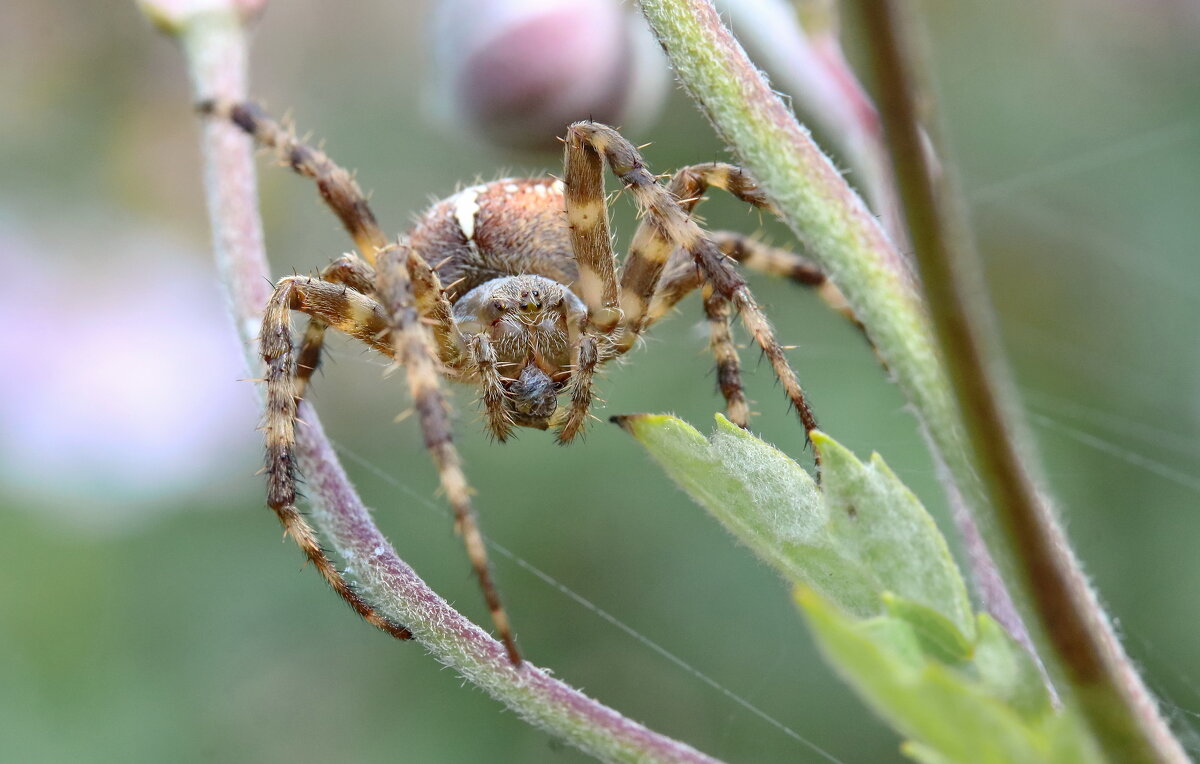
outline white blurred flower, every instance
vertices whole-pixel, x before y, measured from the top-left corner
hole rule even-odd
[[[433,76],[428,80],[429,100],[438,116],[476,137],[504,146],[526,148],[557,147],[556,139],[572,121],[591,119],[613,124],[633,133],[650,125],[661,110],[670,80],[666,61],[642,20],[618,0],[446,0],[437,4],[433,20]]]
[[[84,224],[73,214],[58,219],[78,221],[65,235],[60,225],[50,236],[13,224],[15,216],[0,214],[0,264],[9,285],[0,304],[0,351],[4,372],[0,377],[0,497],[42,515],[101,531],[124,527],[134,520],[176,508],[197,491],[220,496],[224,476],[251,474],[256,446],[254,398],[250,383],[236,381],[245,374],[213,274],[200,264],[205,261],[168,236],[142,233],[109,217]]]

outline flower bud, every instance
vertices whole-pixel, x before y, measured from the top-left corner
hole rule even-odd
[[[265,8],[267,0],[138,0],[138,5],[147,18],[164,32],[173,35],[179,34],[187,24],[202,16],[217,13],[234,13],[244,23],[260,15]]]
[[[668,73],[665,59],[642,20],[616,0],[447,0],[439,4],[433,20],[433,75],[429,81],[435,114],[475,137],[503,146],[522,148],[553,148],[569,123],[587,118],[623,127],[632,132],[648,126],[661,109],[667,91]]]

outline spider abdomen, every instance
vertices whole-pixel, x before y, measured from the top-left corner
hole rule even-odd
[[[567,286],[573,285],[578,276],[567,227],[562,183],[552,177],[499,180],[466,188],[435,204],[420,217],[410,236],[412,244],[436,270],[451,302],[472,289],[492,279],[523,274],[539,275]]]

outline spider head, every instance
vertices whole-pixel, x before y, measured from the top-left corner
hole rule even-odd
[[[454,318],[463,334],[485,334],[496,354],[498,369],[508,396],[507,405],[513,420],[518,425],[545,429],[557,407],[557,398],[571,376],[571,344],[587,311],[580,299],[562,284],[542,276],[521,275],[493,279],[467,292],[454,303]]]

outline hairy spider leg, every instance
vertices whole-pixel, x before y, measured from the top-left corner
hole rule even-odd
[[[454,508],[457,530],[462,534],[498,633],[513,664],[522,662],[488,569],[486,553],[469,500],[470,489],[461,470],[461,461],[452,442],[449,419],[435,369],[437,357],[414,302],[411,278],[403,262],[392,259],[387,274],[376,273],[374,294],[389,294],[382,322],[369,333],[354,331],[346,332],[405,364],[409,385],[442,486]],[[365,197],[351,174],[322,152],[297,140],[292,130],[283,127],[252,104],[209,101],[199,105],[200,112],[227,119],[252,136],[259,145],[272,149],[285,165],[316,182],[320,195],[350,234],[362,256],[363,263],[334,271],[334,275],[347,274],[356,279],[373,271],[380,252],[388,249],[387,242]],[[336,322],[340,317],[303,306],[296,309],[309,314],[311,320],[300,355],[305,361],[308,376],[317,367],[326,324],[340,329],[356,327]],[[327,573],[336,573],[326,557],[322,573],[359,613],[372,609],[361,601],[338,574],[340,589]],[[281,434],[293,432],[298,390],[293,382],[288,385],[292,404],[276,406],[291,413],[288,424],[276,423]],[[285,472],[294,485],[295,467],[291,460],[292,435],[286,454]],[[296,369],[290,358],[290,331],[288,335],[288,369],[294,376]],[[346,294],[348,286],[331,285]],[[282,346],[272,346],[272,354],[279,354]],[[269,405],[268,417],[278,418]],[[311,527],[304,523],[308,536],[312,537]],[[269,450],[272,434],[268,431]]]
[[[514,424],[513,420],[505,404],[508,394],[503,385],[497,354],[488,336],[481,332],[468,337],[468,346],[472,363],[481,389],[481,400],[484,406],[488,430],[496,440],[503,442],[511,435]]]
[[[424,436],[424,441],[439,474],[439,482],[454,512],[456,531],[460,534],[482,590],[495,627],[511,662],[519,666],[521,661],[507,616],[491,576],[485,545],[477,524],[470,496],[471,490],[462,468],[462,460],[454,444],[449,412],[441,389],[440,360],[413,293],[413,280],[408,268],[412,247],[402,243],[383,250],[380,254],[376,291],[388,315],[396,361],[403,369]]]
[[[658,184],[635,148],[612,128],[592,122],[574,123],[568,130],[568,147],[577,142],[592,146],[632,193],[646,219],[645,224],[655,227],[663,238],[688,252],[699,266],[707,283],[712,285],[716,294],[728,301],[740,314],[747,330],[767,357],[789,400],[798,413],[807,435],[817,428],[817,423],[796,376],[768,321],[757,304],[745,281],[682,207],[677,197]],[[814,454],[818,467],[820,454]]]
[[[359,279],[364,273],[373,278],[372,267],[375,263],[377,251],[386,246],[387,241],[365,196],[354,179],[353,174],[336,163],[321,150],[305,144],[297,138],[293,129],[271,119],[254,103],[210,100],[199,103],[198,109],[201,113],[228,120],[252,137],[257,145],[271,150],[283,165],[314,181],[323,200],[339,219],[354,241],[364,262],[338,268],[329,273],[334,277],[344,275],[353,280],[343,282],[360,289],[366,285]],[[326,326],[319,318],[311,318],[305,333],[298,362],[299,393],[302,397],[309,380],[319,366]]]
[[[320,364],[325,332],[328,324],[318,317],[310,315],[308,324],[296,358],[295,376],[296,380],[296,398],[303,399],[312,376]],[[320,271],[319,277],[320,281],[345,285],[365,294],[373,293],[375,274],[374,269],[356,254],[347,253],[334,260]]]
[[[416,309],[422,320],[431,329],[437,354],[448,373],[465,372],[470,365],[467,339],[454,321],[452,305],[446,296],[439,277],[427,260],[412,245],[406,244],[407,254],[404,265],[409,275]]]
[[[748,429],[750,413],[741,378],[740,360],[734,340],[731,323],[731,311],[728,300],[717,292],[709,283],[702,289],[703,307],[709,330],[709,344],[716,366],[717,386],[726,402],[727,417],[737,426]]]
[[[291,536],[335,592],[369,623],[400,639],[409,639],[412,635],[407,629],[388,620],[363,600],[335,567],[319,544],[313,529],[296,508],[296,471],[294,454],[298,399],[295,389],[295,365],[291,335],[290,310],[299,310],[320,317],[341,330],[366,341],[370,338],[377,349],[390,351],[390,346],[381,346],[376,338],[387,332],[387,321],[382,308],[368,298],[341,285],[330,284],[308,277],[287,277],[279,281],[267,305],[260,336],[262,358],[266,368],[267,402],[264,428],[266,435],[266,471],[268,478],[267,504],[277,515],[287,535]]]
[[[564,153],[564,200],[571,243],[579,273],[575,286],[588,311],[587,319],[573,350],[573,373],[569,391],[570,405],[558,425],[557,440],[561,443],[568,443],[582,431],[591,410],[594,372],[611,354],[612,337],[622,326],[623,318],[619,302],[614,253],[609,228],[602,159],[604,147],[574,125],[568,130]]]
[[[708,232],[721,252],[745,267],[771,275],[787,278],[795,283],[814,289],[827,305],[855,325],[873,348],[863,326],[838,288],[814,262],[791,251],[770,246],[744,234],[726,231]],[[749,174],[737,166],[715,162],[684,167],[675,174],[669,188],[689,215],[704,198],[704,193],[711,187],[721,188],[740,200],[776,215],[777,211]],[[689,254],[677,248],[671,256],[652,297],[640,330],[644,330],[668,313],[682,297],[703,283],[704,277]],[[723,379],[731,375],[721,367],[729,365],[724,359],[729,353],[720,347],[724,337],[712,319],[714,308],[705,297],[705,312],[710,321],[711,345],[718,364],[718,381],[723,393],[733,388]],[[735,404],[730,402],[731,419]],[[644,234],[639,230],[634,241]]]

